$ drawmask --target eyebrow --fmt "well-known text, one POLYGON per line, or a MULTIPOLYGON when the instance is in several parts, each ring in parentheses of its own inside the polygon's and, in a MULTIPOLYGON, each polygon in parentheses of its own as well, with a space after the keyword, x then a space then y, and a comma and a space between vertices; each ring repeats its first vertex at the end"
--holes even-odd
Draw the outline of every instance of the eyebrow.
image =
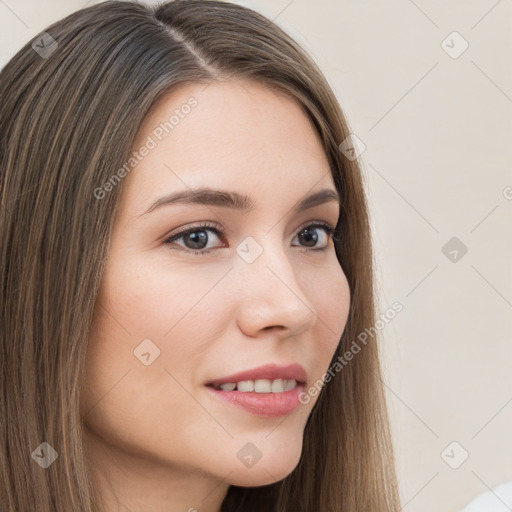
MULTIPOLYGON (((241 211, 245 214, 254 208, 254 204, 248 196, 236 192, 217 190, 206 187, 188 190, 166 195, 158 199, 145 211, 140 216, 145 215, 163 206, 175 204, 195 204, 229 208, 241 211)), ((316 192, 302 199, 294 206, 293 211, 298 212, 332 201, 340 202, 339 194, 335 190, 328 188, 316 192)))

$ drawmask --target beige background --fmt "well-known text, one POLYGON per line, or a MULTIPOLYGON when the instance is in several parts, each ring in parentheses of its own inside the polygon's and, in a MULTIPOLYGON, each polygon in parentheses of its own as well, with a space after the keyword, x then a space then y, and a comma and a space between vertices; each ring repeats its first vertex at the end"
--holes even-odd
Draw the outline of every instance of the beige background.
MULTIPOLYGON (((458 511, 477 495, 512 477, 512 343, 512 170, 512 72, 512 4, 506 1, 376 0, 353 1, 257 0, 242 3, 268 16, 296 37, 318 62, 338 96, 354 132, 367 148, 361 155, 372 212, 381 313, 395 301, 401 301, 404 309, 382 331, 382 353, 404 511, 437 512, 458 511), (454 263, 441 250, 451 237, 457 237, 469 250, 454 263), (450 467, 459 461, 464 449, 470 456, 457 470, 450 467), (443 450, 454 441, 460 444, 442 458, 443 450), (455 59, 456 53, 463 49, 464 39, 470 47, 455 59)), ((24 43, 50 23, 86 5, 85 1, 0 0, 1 67, 24 43)))

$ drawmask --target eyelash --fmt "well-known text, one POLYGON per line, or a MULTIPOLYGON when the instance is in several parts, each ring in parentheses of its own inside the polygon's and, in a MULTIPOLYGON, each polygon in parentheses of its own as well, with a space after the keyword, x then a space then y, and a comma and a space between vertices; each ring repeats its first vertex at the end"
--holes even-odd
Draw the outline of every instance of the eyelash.
MULTIPOLYGON (((188 234, 198 231, 212 231, 220 238, 224 237, 225 233, 214 224, 206 222, 206 223, 190 228, 172 235, 163 241, 164 244, 169 245, 176 240, 177 240, 188 234)), ((330 224, 320 221, 316 221, 302 227, 298 231, 299 233, 307 228, 323 228, 327 234, 328 238, 332 238, 333 242, 338 242, 339 238, 334 234, 335 230, 330 224)), ((204 255, 209 253, 214 249, 207 249, 199 251, 187 248, 182 248, 180 249, 198 255, 204 255)), ((325 247, 317 249, 304 247, 304 251, 324 251, 330 246, 326 245, 325 247)))

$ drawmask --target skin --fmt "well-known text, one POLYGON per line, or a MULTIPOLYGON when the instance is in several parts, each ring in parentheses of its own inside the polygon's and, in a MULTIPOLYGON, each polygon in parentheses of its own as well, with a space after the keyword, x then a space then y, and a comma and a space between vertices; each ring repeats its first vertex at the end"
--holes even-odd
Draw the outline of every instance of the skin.
POLYGON ((209 380, 269 363, 286 364, 297 362, 307 370, 309 384, 319 381, 327 370, 346 323, 350 304, 349 286, 326 231, 317 227, 318 242, 309 248, 298 235, 315 220, 337 225, 340 205, 334 200, 298 213, 291 212, 297 200, 326 187, 336 191, 321 142, 305 112, 292 99, 257 82, 231 79, 210 85, 182 84, 155 102, 140 128, 133 149, 140 148, 155 128, 193 95, 199 103, 124 179, 124 187, 115 220, 106 269, 96 304, 86 362, 86 376, 81 403, 86 453, 93 464, 93 480, 109 511, 218 512, 230 485, 261 486, 281 480, 293 471, 300 458, 305 424, 318 396, 281 418, 264 418, 210 397, 203 385, 209 380), (247 213, 224 207, 189 204, 166 205, 143 214, 152 203, 165 194, 205 186, 247 194, 256 206, 247 213), (223 235, 207 230, 209 254, 196 255, 183 237, 170 245, 163 242, 170 234, 199 225, 207 220, 227 234, 223 235), (250 265, 239 256, 235 247, 251 235, 264 250, 250 265), (144 339, 151 339, 161 354, 147 367, 133 353, 144 339), (260 460, 248 469, 236 454, 249 441, 263 454, 260 460))

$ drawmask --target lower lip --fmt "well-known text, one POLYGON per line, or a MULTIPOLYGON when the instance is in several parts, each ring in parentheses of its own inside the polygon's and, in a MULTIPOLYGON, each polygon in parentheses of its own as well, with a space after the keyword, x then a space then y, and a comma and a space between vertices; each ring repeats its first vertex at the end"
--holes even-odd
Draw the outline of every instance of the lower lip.
POLYGON ((298 383, 296 387, 291 390, 278 393, 261 393, 253 392, 225 391, 216 389, 210 386, 205 386, 210 394, 242 408, 251 413, 268 418, 279 417, 290 413, 300 405, 299 396, 304 388, 303 384, 298 383))

